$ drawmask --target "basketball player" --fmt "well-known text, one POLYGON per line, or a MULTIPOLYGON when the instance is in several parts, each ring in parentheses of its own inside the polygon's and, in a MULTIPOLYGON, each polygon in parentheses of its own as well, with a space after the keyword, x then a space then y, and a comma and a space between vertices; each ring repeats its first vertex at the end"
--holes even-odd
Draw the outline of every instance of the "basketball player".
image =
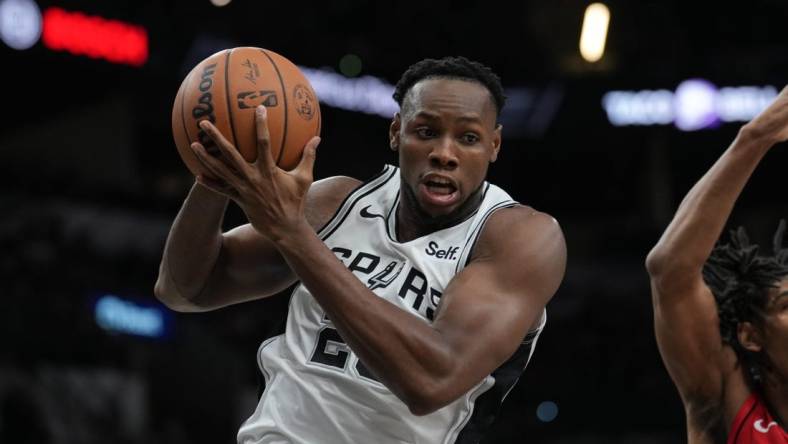
MULTIPOLYGON (((755 168, 773 145, 788 139, 788 88, 785 88, 768 108, 742 128, 730 147, 687 195, 661 239, 648 256, 647 266, 651 279, 657 342, 666 366, 680 393, 686 412, 689 443, 787 444, 786 423, 788 419, 788 250, 781 246, 786 225, 781 224, 776 236, 773 255, 756 255, 759 247, 750 244, 743 229, 733 233, 729 244, 714 247, 736 200, 755 168)), ((777 183, 785 182, 785 177, 777 177, 777 183)))
POLYGON ((290 173, 276 167, 270 153, 265 108, 256 109, 259 155, 255 163, 246 163, 210 122, 201 124, 221 149, 221 158, 210 157, 199 143, 192 144, 195 153, 214 179, 200 175, 171 228, 156 285, 156 295, 175 311, 203 311, 273 295, 300 280, 291 297, 285 333, 262 342, 256 359, 267 384, 254 413, 239 429, 238 443, 476 443, 490 426, 500 403, 524 371, 546 319, 545 307, 563 279, 566 252, 562 233, 554 218, 518 203, 498 187, 485 181, 488 166, 498 158, 502 127, 496 122, 505 101, 498 77, 483 65, 460 57, 421 61, 407 69, 393 94, 400 107, 389 128, 390 148, 398 153, 399 168, 387 165, 379 175, 365 182, 342 176, 312 182, 317 137, 306 145, 300 164, 290 173), (250 223, 221 234, 219 229, 229 197, 244 210, 250 223))

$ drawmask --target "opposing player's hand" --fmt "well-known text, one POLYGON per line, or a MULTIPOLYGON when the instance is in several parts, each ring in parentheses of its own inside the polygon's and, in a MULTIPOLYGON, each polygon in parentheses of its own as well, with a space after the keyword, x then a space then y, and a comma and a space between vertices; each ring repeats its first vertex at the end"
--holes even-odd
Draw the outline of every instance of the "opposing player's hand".
POLYGON ((788 85, 780 93, 772 103, 743 128, 747 130, 751 136, 771 145, 788 140, 788 85))
POLYGON ((207 152, 202 144, 195 142, 191 146, 197 157, 213 178, 201 174, 197 179, 199 183, 234 200, 244 211, 253 227, 263 235, 270 238, 281 236, 288 228, 297 226, 305 221, 304 212, 305 196, 313 180, 313 170, 316 154, 316 149, 320 141, 320 137, 314 137, 305 145, 300 163, 291 171, 282 170, 277 166, 270 149, 270 139, 268 131, 266 109, 260 105, 255 112, 258 152, 257 159, 251 163, 246 161, 233 145, 224 137, 212 123, 206 120, 200 121, 200 126, 216 144, 221 152, 221 156, 214 157, 207 152))

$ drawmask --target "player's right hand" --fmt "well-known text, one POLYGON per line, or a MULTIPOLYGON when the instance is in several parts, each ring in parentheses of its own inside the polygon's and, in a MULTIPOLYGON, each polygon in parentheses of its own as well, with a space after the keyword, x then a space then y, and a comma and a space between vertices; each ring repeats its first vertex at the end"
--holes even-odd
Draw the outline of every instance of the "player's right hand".
POLYGON ((238 151, 219 131, 209 120, 200 121, 200 126, 219 148, 221 156, 215 157, 208 153, 203 145, 198 142, 192 143, 191 147, 198 159, 215 178, 210 183, 208 178, 201 176, 197 179, 204 185, 230 197, 241 207, 253 228, 264 236, 282 238, 293 230, 309 226, 305 217, 306 194, 313 181, 313 169, 319 137, 313 137, 305 146, 300 163, 292 171, 285 171, 277 166, 270 149, 270 138, 267 123, 267 109, 260 105, 255 112, 258 152, 257 159, 253 162, 246 161, 238 151))

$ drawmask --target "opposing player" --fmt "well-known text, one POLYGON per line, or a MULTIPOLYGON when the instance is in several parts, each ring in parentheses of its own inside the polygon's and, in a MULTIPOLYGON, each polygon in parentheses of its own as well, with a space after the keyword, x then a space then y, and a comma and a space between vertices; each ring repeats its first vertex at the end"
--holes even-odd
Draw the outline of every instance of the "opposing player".
POLYGON ((496 122, 505 100, 498 77, 484 66, 461 57, 422 61, 410 67, 398 83, 394 96, 401 108, 390 125, 390 148, 398 152, 399 168, 389 166, 365 183, 344 176, 312 182, 312 171, 318 138, 307 143, 300 165, 290 173, 277 168, 270 156, 265 108, 257 111, 259 155, 255 164, 246 163, 210 123, 202 125, 221 149, 222 158, 210 157, 198 143, 192 147, 204 166, 217 180, 199 177, 171 228, 156 286, 157 297, 177 311, 202 311, 273 295, 300 280, 291 298, 285 333, 262 343, 257 358, 266 386, 255 411, 238 432, 239 443, 427 443, 478 442, 491 423, 502 400, 517 381, 528 362, 546 320, 545 307, 563 279, 566 244, 554 218, 513 201, 503 190, 485 181, 488 166, 499 154, 502 127, 496 122), (250 223, 222 234, 219 227, 229 196, 243 209, 250 223))
POLYGON ((788 88, 785 88, 768 108, 741 129, 732 144, 708 172, 688 193, 661 239, 648 256, 647 265, 651 280, 657 341, 665 364, 679 391, 685 407, 689 443, 787 444, 786 423, 788 419, 788 250, 782 246, 785 224, 781 224, 775 237, 773 255, 764 254, 748 240, 743 228, 733 232, 729 244, 715 246, 737 198, 759 162, 776 143, 788 140, 788 88))

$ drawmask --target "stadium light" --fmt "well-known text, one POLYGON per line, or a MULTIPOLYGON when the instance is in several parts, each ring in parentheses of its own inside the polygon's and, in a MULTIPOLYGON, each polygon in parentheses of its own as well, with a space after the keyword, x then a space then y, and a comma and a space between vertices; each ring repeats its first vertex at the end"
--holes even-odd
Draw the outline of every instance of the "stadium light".
POLYGON ((166 315, 162 309, 154 306, 146 307, 110 294, 103 296, 97 300, 94 309, 94 314, 96 322, 101 328, 107 331, 151 338, 160 338, 166 335, 167 328, 166 315))
POLYGON ((544 401, 538 405, 537 409, 536 414, 539 420, 546 423, 555 420, 558 414, 558 406, 555 402, 549 401, 544 401))
POLYGON ((716 127, 720 123, 749 121, 770 104, 778 94, 777 88, 771 85, 757 86, 728 86, 719 88, 708 80, 695 78, 682 81, 673 92, 665 89, 632 91, 616 90, 606 92, 602 98, 602 105, 612 126, 640 126, 673 124, 681 131, 694 131, 716 127))
POLYGON ((601 59, 604 54, 606 40, 610 18, 610 11, 603 3, 593 3, 586 8, 582 27, 579 47, 582 57, 589 62, 596 62, 601 59))
POLYGON ((96 16, 87 15, 79 12, 73 12, 55 7, 50 7, 44 11, 42 42, 50 49, 57 51, 64 51, 77 55, 106 60, 113 63, 141 66, 146 63, 148 56, 148 37, 147 30, 140 26, 96 16))
POLYGON ((25 50, 33 46, 39 39, 41 33, 42 23, 42 19, 40 10, 37 4, 31 0, 2 0, 0 3, 0 38, 10 47, 17 50, 25 50))

